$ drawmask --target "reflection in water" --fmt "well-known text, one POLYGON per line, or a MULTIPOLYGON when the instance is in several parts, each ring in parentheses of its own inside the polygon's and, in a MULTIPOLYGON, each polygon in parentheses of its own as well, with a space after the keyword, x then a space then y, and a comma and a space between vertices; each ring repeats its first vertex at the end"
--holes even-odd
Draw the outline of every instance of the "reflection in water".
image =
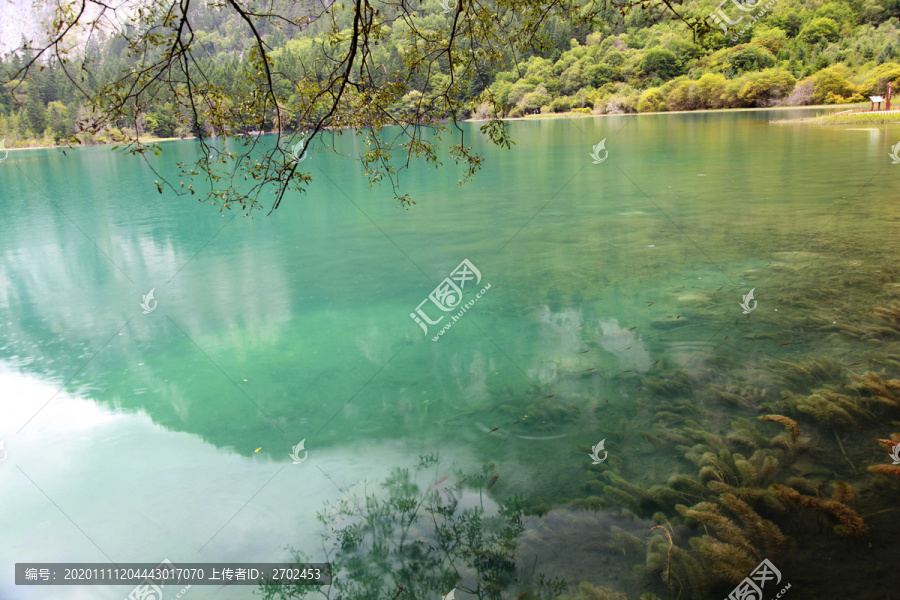
POLYGON ((649 355, 643 344, 636 333, 619 326, 618 320, 613 318, 599 321, 603 334, 599 342, 602 347, 609 352, 615 354, 619 360, 619 366, 641 372, 645 372, 649 369, 650 363, 649 355))
MULTIPOLYGON (((457 472, 453 483, 446 475, 425 487, 421 482, 439 462, 436 456, 422 456, 415 469, 395 469, 376 492, 350 493, 319 517, 327 532, 323 541, 326 555, 334 566, 335 582, 330 593, 346 598, 442 598, 454 588, 472 597, 495 600, 516 581, 516 544, 524 530, 522 504, 514 499, 499 506, 485 495, 497 478, 488 479, 492 467, 486 465, 482 472, 474 475, 457 472)), ((302 589, 271 585, 262 587, 265 597, 271 599, 295 598, 302 589)), ((294 557, 299 562, 309 559, 306 553, 298 552, 294 557)))
MULTIPOLYGON (((384 477, 394 467, 413 462, 401 444, 358 445, 334 451, 317 450, 308 465, 294 466, 285 452, 273 460, 261 454, 246 456, 229 447, 216 448, 199 437, 161 428, 146 414, 112 411, 92 400, 59 392, 59 384, 22 375, 0 362, 0 385, 5 397, 18 399, 0 404, 0 439, 6 439, 8 457, 0 463, 0 489, 3 495, 0 529, 17 543, 0 545, 0 563, 7 565, 25 560, 81 562, 145 562, 149 554, 164 554, 174 561, 246 561, 248 548, 253 548, 253 561, 282 561, 284 546, 298 543, 314 552, 318 545, 318 527, 312 507, 320 507, 341 497, 341 486, 365 476, 384 477), (18 435, 14 426, 26 421, 50 398, 54 398, 18 435), (253 505, 242 511, 241 506, 265 485, 268 493, 256 496, 253 505), (148 551, 147 539, 161 541, 148 551), (226 521, 227 529, 213 537, 226 521), (291 523, 290 532, 282 524, 291 523)), ((122 600, 131 587, 53 587, 53 600, 122 600)), ((7 577, 0 581, 0 598, 47 599, 46 587, 15 587, 7 577)), ((194 587, 190 594, 199 598, 245 599, 247 591, 215 588, 194 587)))

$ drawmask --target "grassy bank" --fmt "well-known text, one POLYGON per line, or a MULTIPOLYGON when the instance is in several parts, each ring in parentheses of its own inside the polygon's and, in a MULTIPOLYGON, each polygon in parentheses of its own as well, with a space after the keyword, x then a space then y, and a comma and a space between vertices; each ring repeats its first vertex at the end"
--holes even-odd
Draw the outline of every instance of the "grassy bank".
MULTIPOLYGON (((554 112, 526 115, 519 117, 505 117, 504 121, 523 120, 590 117, 607 116, 659 114, 679 114, 702 113, 766 111, 784 109, 792 109, 813 110, 818 109, 841 110, 860 110, 863 105, 844 104, 846 105, 809 105, 797 106, 781 105, 769 107, 753 108, 728 108, 673 111, 672 110, 619 113, 599 113, 580 111, 554 112)), ((809 117, 803 118, 772 121, 774 123, 780 123, 810 121, 821 117, 809 117)), ((485 121, 485 118, 472 118, 468 121, 485 121)), ((827 117, 832 115, 824 115, 827 117)))
POLYGON ((900 125, 900 111, 893 111, 889 113, 883 112, 855 113, 824 115, 808 118, 777 120, 771 121, 772 124, 795 124, 818 125, 900 125))
MULTIPOLYGON (((34 139, 28 140, 21 140, 12 143, 22 145, 14 146, 10 146, 10 141, 5 139, 5 147, 0 148, 0 150, 16 151, 21 150, 29 150, 53 148, 60 148, 65 149, 81 147, 104 146, 114 147, 115 146, 123 147, 123 142, 88 142, 76 144, 36 144, 34 139)), ((169 141, 179 141, 183 140, 194 139, 193 137, 184 137, 186 138, 173 137, 167 138, 141 137, 141 144, 146 145, 154 143, 169 141)))

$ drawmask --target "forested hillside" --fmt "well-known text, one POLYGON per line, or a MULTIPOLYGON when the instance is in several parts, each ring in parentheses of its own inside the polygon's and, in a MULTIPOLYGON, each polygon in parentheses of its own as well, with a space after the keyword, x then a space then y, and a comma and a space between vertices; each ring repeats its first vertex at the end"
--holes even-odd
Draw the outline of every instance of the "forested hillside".
MULTIPOLYGON (((488 87, 502 104, 504 117, 571 111, 589 114, 861 102, 870 94, 883 93, 889 80, 900 90, 900 0, 772 0, 764 10, 758 0, 753 9, 736 10, 730 1, 720 5, 734 20, 744 12, 742 22, 726 30, 715 23, 712 32, 698 38, 686 24, 662 6, 621 12, 611 5, 604 25, 592 31, 570 25, 565 19, 549 18, 544 27, 542 44, 530 53, 518 56, 509 48, 471 48, 471 52, 496 52, 506 63, 500 68, 485 66, 481 83, 469 88, 460 103, 476 98, 488 87)), ((136 68, 123 39, 112 35, 106 39, 93 38, 80 49, 91 68, 89 77, 72 82, 52 59, 44 62, 42 70, 32 69, 23 82, 12 77, 29 57, 27 50, 6 57, 0 65, 4 83, 0 91, 0 135, 8 147, 62 143, 78 132, 76 122, 85 116, 84 99, 75 84, 88 92, 110 82, 119 72, 136 68)), ((235 14, 197 3, 193 9, 197 46, 192 55, 212 82, 226 91, 248 85, 244 77, 253 47, 250 32, 235 14)), ((297 81, 313 72, 317 62, 329 60, 322 40, 334 35, 324 19, 291 36, 270 26, 260 32, 270 46, 276 90, 286 99, 295 93, 297 81)), ((185 137, 194 134, 176 118, 182 109, 162 96, 144 108, 138 123, 118 123, 120 129, 155 137, 185 137)), ((399 117, 430 101, 429 93, 452 75, 446 72, 434 73, 428 85, 414 77, 400 83, 408 90, 392 108, 399 117)), ((389 30, 376 49, 376 59, 386 74, 404 72, 406 34, 389 30)), ((430 0, 417 9, 417 27, 445 28, 453 14, 435 0, 430 0)), ((675 6, 682 17, 704 18, 717 8, 712 2, 690 1, 675 6)), ((78 134, 82 143, 106 143, 121 133, 110 129, 106 134, 78 134)), ((473 104, 462 117, 487 117, 488 104, 473 104)), ((209 134, 223 133, 213 124, 204 124, 209 134)), ((303 11, 297 4, 289 4, 285 11, 303 11)))

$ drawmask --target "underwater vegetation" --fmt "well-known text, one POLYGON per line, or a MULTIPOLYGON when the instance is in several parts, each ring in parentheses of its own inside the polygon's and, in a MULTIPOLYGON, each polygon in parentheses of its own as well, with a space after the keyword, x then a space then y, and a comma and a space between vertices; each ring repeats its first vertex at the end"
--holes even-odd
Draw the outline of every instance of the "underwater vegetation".
POLYGON ((792 389, 802 389, 814 383, 822 383, 827 381, 840 379, 844 373, 844 367, 838 362, 826 357, 812 357, 798 362, 778 361, 771 366, 770 371, 773 375, 774 382, 783 388, 792 389))
MULTIPOLYGON (((759 298, 780 310, 738 317, 689 361, 652 356, 645 371, 629 368, 616 372, 589 361, 602 350, 587 327, 571 361, 553 359, 538 392, 524 393, 508 381, 487 386, 491 401, 454 406, 448 420, 475 415, 486 428, 478 435, 509 436, 504 448, 524 466, 541 461, 533 480, 517 489, 493 467, 473 475, 460 472, 440 489, 419 485, 414 474, 399 471, 380 491, 343 504, 323 518, 323 543, 343 578, 329 597, 367 600, 439 598, 453 588, 485 600, 705 600, 725 597, 766 558, 793 584, 790 598, 845 597, 860 600, 882 600, 896 586, 895 563, 900 537, 900 465, 891 464, 890 455, 900 442, 900 289, 890 269, 858 266, 839 271, 816 257, 800 279, 803 264, 777 267, 791 283, 768 286, 759 298), (536 573, 527 578, 516 567, 516 554, 535 536, 552 537, 546 530, 524 529, 526 519, 550 519, 562 507, 595 522, 617 518, 611 541, 587 540, 588 550, 571 548, 572 560, 596 558, 587 577, 581 569, 575 577, 560 567, 551 579, 536 573), (569 458, 554 456, 560 446, 581 460, 564 493, 546 489, 550 471, 570 469, 569 458), (591 445, 608 435, 609 459, 597 465, 587 459, 591 445), (570 435, 576 430, 605 432, 587 440, 570 435), (851 290, 838 296, 828 291, 839 288, 851 290)), ((267 599, 301 598, 306 590, 271 589, 267 599)), ((705 319, 699 311, 677 313, 696 323, 705 319)), ((677 342, 693 349, 695 340, 677 338, 677 342)), ((701 304, 712 312, 716 303, 701 304)))
MULTIPOLYGON (((559 596, 560 600, 629 600, 626 595, 619 593, 602 586, 596 586, 586 582, 581 582, 578 587, 577 594, 573 596, 565 595, 559 596)), ((658 600, 657 596, 651 593, 646 593, 641 596, 640 600, 658 600)))
POLYGON ((785 426, 791 438, 791 442, 796 442, 801 434, 801 431, 798 423, 794 420, 782 415, 764 415, 758 418, 761 420, 770 421, 779 423, 785 426))
POLYGON ((776 495, 787 504, 803 509, 810 509, 837 519, 841 523, 833 528, 837 535, 860 537, 869 533, 869 528, 858 514, 847 505, 855 501, 856 493, 849 484, 842 482, 834 482, 834 491, 831 499, 824 499, 814 496, 802 494, 796 490, 784 485, 774 484, 772 488, 776 495))
POLYGON ((751 386, 724 385, 710 384, 706 391, 708 398, 714 402, 718 402, 723 404, 746 408, 754 408, 760 405, 764 401, 772 399, 772 391, 751 386))
MULTIPOLYGON (((527 426, 552 431, 603 431, 593 439, 566 440, 584 463, 575 483, 550 499, 524 495, 525 514, 545 516, 561 503, 602 518, 630 519, 636 529, 617 531, 618 549, 595 543, 591 550, 605 559, 615 551, 628 568, 600 561, 591 576, 568 577, 563 600, 626 599, 704 600, 724 597, 764 559, 771 560, 794 586, 788 596, 884 600, 896 586, 895 556, 900 549, 900 465, 891 465, 890 454, 900 440, 900 385, 900 271, 890 243, 852 219, 826 220, 830 235, 808 237, 778 231, 766 240, 772 251, 759 250, 759 261, 745 262, 741 243, 719 248, 726 261, 747 266, 727 269, 730 280, 707 284, 708 274, 696 265, 682 273, 685 289, 675 279, 671 302, 657 292, 623 298, 631 285, 614 294, 618 281, 635 282, 635 289, 666 275, 659 268, 667 263, 650 260, 636 272, 603 271, 603 282, 593 272, 564 274, 577 279, 577 286, 541 287, 541 299, 557 314, 579 307, 572 326, 571 356, 549 356, 551 377, 541 378, 542 393, 526 400, 514 388, 503 394, 504 415, 512 424, 524 413, 537 419, 527 426), (619 346, 604 342, 597 320, 609 319, 614 301, 628 307, 616 317, 622 340, 619 346), (599 465, 586 460, 591 444, 606 437, 610 458, 599 465), (755 287, 760 308, 748 315, 738 313, 736 302, 755 287), (719 292, 736 305, 724 310, 719 292), (646 363, 627 360, 646 352, 646 363), (599 316, 592 322, 589 307, 595 306, 599 316)), ((874 204, 853 210, 894 213, 874 204)), ((515 459, 529 462, 526 449, 515 459)), ((558 465, 568 469, 568 455, 558 465)))
MULTIPOLYGON (((900 442, 900 403, 900 308, 861 308, 858 297, 835 298, 816 290, 805 300, 802 293, 786 294, 780 310, 803 309, 780 320, 778 334, 767 332, 773 317, 737 322, 746 343, 769 344, 750 359, 735 360, 729 355, 701 350, 693 364, 682 366, 667 360, 645 373, 607 373, 603 381, 631 402, 616 402, 615 423, 620 429, 616 452, 628 452, 627 460, 613 455, 603 465, 586 464, 580 492, 563 501, 590 513, 610 513, 647 523, 645 535, 619 530, 616 535, 623 553, 633 562, 631 573, 596 573, 596 578, 568 580, 569 590, 558 597, 564 600, 701 600, 725 596, 766 558, 778 567, 788 580, 803 584, 796 597, 884 598, 879 592, 895 584, 886 555, 900 537, 896 500, 900 495, 900 465, 890 464, 889 455, 900 442), (825 574, 817 557, 826 552, 831 566, 825 574), (847 311, 842 322, 828 313, 847 311)), ((579 414, 558 409, 568 403, 563 394, 539 407, 529 400, 528 414, 543 412, 541 419, 558 427, 586 419, 602 420, 608 407, 597 399, 579 397, 579 414)), ((524 501, 525 514, 545 514, 549 507, 524 501)), ((596 373, 578 374, 573 368, 571 376, 561 369, 559 380, 594 377, 596 373)), ((544 597, 529 592, 519 600, 544 597)), ((832 277, 820 271, 812 279, 832 277)), ((871 294, 872 288, 863 286, 860 294, 871 294)))
MULTIPOLYGON (((816 471, 807 465, 818 452, 803 430, 832 426, 833 419, 817 417, 803 410, 807 405, 792 397, 790 404, 801 416, 797 419, 781 414, 760 414, 755 421, 735 417, 724 435, 709 433, 708 414, 696 421, 696 408, 688 412, 686 408, 657 412, 660 421, 643 437, 655 447, 672 446, 682 457, 683 471, 669 475, 666 482, 648 486, 637 485, 613 469, 592 473, 584 488, 590 495, 572 502, 589 510, 624 510, 642 518, 650 518, 667 532, 642 542, 647 556, 642 571, 659 575, 663 588, 649 584, 648 589, 661 597, 702 599, 741 581, 765 558, 778 564, 799 548, 831 536, 852 539, 869 537, 873 530, 860 511, 860 495, 855 486, 841 479, 822 480, 803 476, 816 471), (668 528, 687 528, 677 543, 668 528), (812 422, 801 430, 803 420, 812 422)), ((854 379, 862 406, 891 410, 893 403, 881 401, 868 402, 866 394, 886 396, 894 384, 867 373, 854 379)), ((867 511, 888 499, 871 493, 872 478, 856 472, 860 487, 868 492, 867 511)), ((900 485, 900 465, 874 465, 868 470, 873 474, 892 476, 900 485)), ((586 598, 594 597, 586 591, 579 592, 586 598)))
MULTIPOLYGON (((263 584, 258 591, 267 600, 283 600, 303 598, 307 596, 361 600, 409 600, 444 597, 452 588, 482 600, 499 600, 504 590, 524 579, 516 569, 517 540, 524 531, 524 512, 522 502, 515 496, 499 504, 488 498, 487 493, 496 481, 495 464, 483 464, 481 472, 471 473, 458 468, 452 476, 445 476, 430 485, 423 485, 417 481, 440 462, 436 455, 421 455, 416 469, 397 469, 378 487, 349 493, 335 504, 326 506, 317 516, 323 527, 321 534, 325 560, 333 565, 333 585, 323 588, 301 585, 263 584)), ((529 574, 527 583, 535 595, 523 594, 519 598, 558 597, 567 586, 564 582, 538 574, 529 574)), ((306 553, 291 549, 293 562, 310 562, 306 553)))
POLYGON ((578 587, 578 593, 574 596, 565 595, 560 597, 563 600, 628 600, 627 596, 613 591, 602 586, 594 586, 587 582, 581 582, 578 587))
MULTIPOLYGON (((862 375, 848 373, 850 383, 845 382, 820 388, 808 395, 794 395, 790 394, 775 405, 783 410, 805 415, 821 423, 839 428, 858 427, 862 424, 875 421, 880 413, 875 408, 892 409, 900 409, 900 380, 893 379, 885 380, 873 372, 866 372, 862 375)), ((789 365, 796 370, 806 370, 800 365, 789 365)))
POLYGON ((733 583, 739 582, 765 557, 778 558, 788 545, 787 540, 779 528, 770 521, 764 519, 747 503, 732 493, 722 493, 712 502, 700 502, 691 507, 680 505, 676 507, 679 513, 690 521, 705 524, 713 533, 691 538, 691 546, 697 549, 715 573, 733 583))
MULTIPOLYGON (((782 572, 806 583, 810 597, 838 584, 858 598, 879 598, 876 584, 868 594, 858 583, 860 561, 878 548, 895 547, 900 531, 895 506, 900 490, 900 465, 889 464, 889 455, 900 442, 900 433, 884 433, 884 423, 900 424, 900 378, 891 377, 891 371, 900 373, 896 341, 900 336, 900 308, 875 308, 875 322, 860 314, 860 324, 818 328, 829 336, 884 341, 878 353, 869 351, 853 364, 825 354, 756 362, 752 369, 723 372, 706 364, 672 378, 669 388, 660 378, 645 378, 640 385, 655 392, 652 398, 637 400, 634 432, 642 437, 652 457, 666 452, 668 470, 658 469, 648 460, 588 469, 582 488, 587 495, 571 501, 586 510, 620 512, 653 522, 645 540, 632 535, 629 543, 642 547, 645 559, 634 571, 645 576, 642 588, 660 598, 688 600, 724 596, 766 559, 781 567, 782 572), (826 548, 840 565, 822 585, 808 583, 824 579, 812 554, 814 548, 826 548)), ((565 598, 622 598, 622 588, 605 588, 592 581, 579 584, 578 595, 565 598)), ((873 569, 868 557, 868 570, 890 579, 887 570, 873 569)), ((808 328, 812 318, 797 319, 808 328)))

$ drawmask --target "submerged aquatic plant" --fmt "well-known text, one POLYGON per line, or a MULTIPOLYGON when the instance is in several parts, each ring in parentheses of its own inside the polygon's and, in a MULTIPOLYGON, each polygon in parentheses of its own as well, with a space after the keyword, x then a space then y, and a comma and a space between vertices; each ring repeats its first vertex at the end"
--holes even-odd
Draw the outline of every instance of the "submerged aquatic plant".
MULTIPOLYGON (((854 395, 844 394, 832 389, 820 389, 807 396, 787 396, 786 405, 824 424, 842 428, 857 427, 863 423, 875 420, 878 416, 877 408, 892 409, 900 408, 900 380, 894 379, 885 380, 873 372, 867 372, 862 376, 851 373, 850 376, 854 383, 850 387, 854 395)), ((842 384, 841 389, 848 387, 842 384)))
POLYGON ((744 418, 739 418, 732 422, 732 431, 727 434, 726 441, 733 445, 743 445, 753 449, 769 445, 771 440, 758 429, 755 423, 748 419, 744 418))
POLYGON ((630 600, 626 595, 619 593, 602 586, 593 585, 587 582, 581 582, 578 587, 578 593, 574 596, 561 596, 559 600, 630 600))
POLYGON ((792 441, 796 441, 801 434, 801 431, 798 423, 794 420, 782 415, 763 415, 758 418, 761 420, 776 422, 785 426, 791 437, 792 441))
POLYGON ((858 397, 853 397, 826 390, 819 390, 818 392, 807 396, 792 397, 789 401, 798 412, 805 414, 822 423, 837 427, 855 427, 872 416, 866 409, 858 397))
POLYGON ((873 472, 893 477, 900 479, 900 465, 886 464, 881 464, 879 465, 873 465, 869 467, 869 470, 873 472))
POLYGON ((851 373, 851 378, 855 381, 854 388, 858 390, 867 392, 870 396, 871 401, 882 404, 887 407, 894 408, 900 408, 900 380, 893 379, 889 380, 885 380, 873 372, 866 372, 862 377, 851 373))
POLYGON ((642 382, 643 386, 654 396, 671 398, 674 397, 691 397, 695 380, 689 371, 682 368, 674 368, 660 372, 659 374, 649 375, 644 378, 642 382))
POLYGON ((713 401, 740 407, 755 409, 761 404, 771 398, 771 391, 767 388, 761 388, 753 386, 723 385, 712 384, 708 388, 708 397, 713 401))
POLYGON ((666 584, 667 600, 675 598, 702 598, 707 591, 708 581, 699 562, 687 552, 680 548, 674 543, 673 534, 669 526, 657 525, 650 529, 651 535, 656 530, 661 531, 665 536, 653 535, 647 545, 647 551, 645 567, 648 572, 660 572, 663 580, 666 584))
POLYGON ((701 502, 692 507, 678 506, 677 511, 685 517, 711 527, 719 539, 706 535, 692 538, 691 543, 709 562, 713 571, 732 583, 740 582, 764 557, 773 558, 778 556, 786 549, 788 540, 774 523, 764 519, 748 504, 732 493, 723 493, 718 498, 718 502, 701 502), (724 514, 726 509, 731 516, 724 514))
POLYGON ((658 572, 666 584, 667 592, 667 600, 673 600, 678 598, 695 599, 705 598, 708 589, 709 581, 704 572, 701 564, 690 553, 675 545, 669 527, 657 526, 650 531, 661 529, 666 535, 654 535, 647 544, 645 570, 649 572, 658 572))
POLYGON ((900 444, 900 433, 891 433, 891 439, 877 439, 877 441, 883 445, 889 452, 893 453, 895 447, 900 444))
POLYGON ((844 366, 832 359, 825 357, 811 357, 799 362, 777 361, 771 367, 776 382, 789 389, 801 389, 817 383, 821 384, 831 381, 841 381, 844 376, 844 366))
POLYGON ((672 535, 668 528, 662 525, 658 525, 650 528, 651 533, 655 530, 661 530, 664 534, 668 543, 668 548, 666 552, 666 567, 663 576, 666 583, 667 593, 667 598, 671 599, 673 581, 672 580, 673 576, 672 571, 672 554, 675 546, 672 535))
POLYGON ((715 436, 708 436, 712 444, 698 445, 686 452, 685 457, 692 461, 699 468, 698 479, 709 487, 712 482, 723 484, 730 489, 739 488, 764 487, 771 477, 780 467, 780 459, 769 449, 759 449, 748 459, 743 454, 730 451, 721 439, 715 436))
POLYGON ((802 494, 796 490, 785 485, 774 484, 772 487, 777 496, 786 503, 799 508, 811 509, 835 518, 841 523, 834 527, 835 533, 842 536, 859 537, 869 533, 869 528, 865 523, 862 517, 845 503, 855 500, 855 492, 846 483, 836 483, 832 500, 802 494))
MULTIPOLYGON (((866 344, 854 349, 854 358, 837 360, 838 354, 806 356, 795 347, 779 361, 750 362, 733 370, 677 378, 670 386, 649 376, 639 382, 652 396, 638 394, 632 430, 647 456, 612 466, 601 473, 592 473, 584 488, 592 496, 583 503, 595 510, 619 506, 624 512, 655 520, 642 571, 660 574, 669 595, 685 600, 711 597, 713 584, 740 581, 763 559, 785 555, 792 546, 807 548, 823 544, 822 538, 871 536, 872 543, 895 539, 896 529, 887 518, 877 522, 875 515, 895 511, 877 503, 893 501, 887 483, 900 483, 900 465, 874 465, 866 472, 861 464, 872 449, 863 435, 881 439, 888 452, 900 442, 900 437, 865 431, 863 426, 889 422, 900 408, 900 308, 894 306, 876 311, 891 323, 865 323, 865 315, 852 313, 860 298, 849 298, 822 311, 841 312, 841 320, 858 326, 821 327, 821 315, 812 303, 809 314, 797 320, 792 329, 802 343, 832 350, 827 341, 851 332, 858 340, 879 339, 879 344, 866 344), (694 534, 680 549, 673 525, 691 525, 694 534), (661 469, 661 452, 675 450, 687 461, 670 461, 661 469), (677 557, 686 557, 699 565, 697 574, 677 557), (828 483, 836 468, 846 480, 828 483), (820 528, 807 526, 818 521, 820 528)), ((840 356, 846 356, 846 340, 841 340, 840 356)), ((800 559, 796 568, 813 568, 800 559)), ((747 325, 746 338, 758 334, 747 325)))
MULTIPOLYGON (((504 589, 516 580, 516 540, 524 530, 524 507, 519 499, 513 498, 491 510, 485 507, 483 494, 486 490, 485 473, 467 477, 459 471, 456 486, 446 489, 434 485, 422 490, 409 469, 395 469, 382 485, 383 493, 365 493, 362 499, 343 499, 331 510, 322 510, 317 516, 324 527, 322 535, 326 561, 333 564, 334 582, 325 594, 327 598, 352 598, 356 600, 412 600, 416 598, 439 597, 455 587, 481 599, 499 600, 504 589), (462 479, 481 483, 477 492, 463 492, 462 479)), ((285 600, 301 598, 314 589, 309 586, 265 584, 259 589, 266 600, 285 600)), ((433 464, 432 457, 421 457, 416 473, 433 464)), ((295 551, 294 562, 307 562, 302 554, 295 551)))
POLYGON ((900 327, 900 307, 892 306, 889 308, 875 306, 874 309, 875 313, 879 316, 890 321, 894 325, 900 327))

